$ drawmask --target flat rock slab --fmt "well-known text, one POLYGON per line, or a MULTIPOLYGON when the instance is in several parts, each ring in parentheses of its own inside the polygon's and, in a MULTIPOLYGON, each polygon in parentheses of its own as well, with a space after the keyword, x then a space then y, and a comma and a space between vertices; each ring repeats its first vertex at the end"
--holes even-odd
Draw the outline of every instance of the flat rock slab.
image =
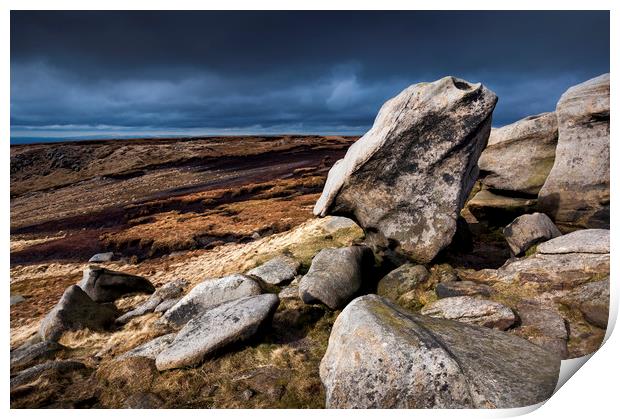
POLYGON ((537 204, 537 200, 532 198, 523 198, 500 195, 487 190, 482 190, 477 193, 467 203, 467 208, 478 221, 484 221, 496 226, 505 226, 517 217, 524 214, 534 212, 537 204))
POLYGON ((343 310, 333 326, 327 350, 320 366, 320 376, 326 390, 326 408, 510 408, 528 406, 544 401, 552 395, 559 376, 560 358, 549 352, 520 338, 507 333, 457 322, 413 314, 376 295, 368 295, 356 299, 343 310))
POLYGON ((553 239, 541 244, 537 248, 537 252, 543 254, 557 254, 580 253, 606 254, 610 253, 610 230, 604 229, 587 229, 585 230, 579 230, 553 239))
POLYGON ((65 348, 64 346, 56 342, 48 341, 44 341, 38 343, 18 348, 11 352, 10 357, 10 363, 11 369, 21 368, 30 364, 38 360, 44 359, 46 360, 54 357, 57 353, 65 348))
POLYGON ((463 296, 476 296, 476 295, 488 297, 492 294, 493 290, 489 285, 481 284, 471 281, 445 281, 447 282, 442 282, 436 285, 435 290, 437 297, 441 299, 445 298, 463 296))
POLYGON ((48 371, 53 371, 61 374, 72 371, 86 368, 86 366, 81 362, 73 360, 58 360, 56 361, 51 361, 38 365, 34 366, 22 371, 10 380, 10 387, 14 388, 33 381, 39 377, 39 376, 48 371))
POLYGON ((443 318, 500 330, 505 330, 515 323, 516 318, 512 310, 504 305, 493 301, 481 299, 469 296, 462 296, 458 297, 450 297, 441 299, 422 307, 421 314, 433 317, 443 318))
POLYGON ((72 330, 78 330, 86 328, 96 331, 105 330, 114 323, 114 320, 118 314, 114 308, 96 303, 76 284, 67 288, 57 304, 46 316, 41 322, 39 329, 39 333, 43 340, 50 341, 58 341, 64 332, 72 330))
POLYGON ((521 255, 533 245, 558 237, 562 235, 560 231, 546 214, 537 213, 527 214, 518 217, 511 223, 503 229, 504 236, 513 254, 518 256, 521 255))
POLYGON ((434 82, 411 85, 382 106, 371 129, 348 149, 347 154, 331 168, 322 194, 314 208, 314 215, 341 214, 352 214, 366 233, 368 242, 378 249, 391 249, 419 263, 426 263, 432 260, 438 252, 450 244, 455 231, 458 215, 478 175, 477 161, 486 144, 491 128, 491 117, 498 97, 480 83, 475 84, 453 77, 446 77, 434 82))
POLYGON ((132 319, 155 311, 159 309, 159 312, 165 311, 174 305, 180 298, 183 295, 184 289, 188 284, 185 280, 179 279, 166 284, 156 290, 145 302, 134 309, 126 313, 122 316, 116 319, 116 323, 123 324, 127 323, 132 319), (162 306, 165 301, 167 303, 162 306))
POLYGON ((234 300, 245 297, 259 295, 263 291, 256 281, 246 276, 239 274, 235 274, 229 276, 217 279, 208 279, 195 286, 191 291, 167 311, 166 311, 161 320, 167 324, 176 327, 182 326, 195 316, 200 315, 210 308, 228 301, 234 300))
POLYGON ((122 360, 134 357, 142 357, 152 359, 156 359, 158 355, 170 345, 174 340, 177 334, 175 333, 171 333, 156 338, 120 355, 116 360, 122 360))
POLYGON ((351 246, 342 248, 329 248, 321 250, 314 258, 307 274, 300 280, 299 289, 299 295, 304 303, 309 304, 320 302, 332 309, 342 308, 359 290, 362 284, 364 271, 373 259, 373 252, 367 246, 351 246))
POLYGON ((270 285, 279 285, 293 280, 300 267, 300 262, 293 258, 285 255, 280 255, 253 269, 246 273, 248 275, 253 276, 270 285))
POLYGON ((253 336, 271 317, 277 308, 280 299, 274 294, 264 294, 231 301, 222 304, 189 321, 180 331, 172 343, 156 357, 156 366, 160 371, 194 365, 201 363, 206 357, 231 344, 241 342, 253 336))
POLYGON ((110 270, 96 266, 89 266, 84 270, 82 281, 78 284, 88 295, 94 302, 112 302, 125 295, 135 293, 146 293, 150 294, 155 291, 155 287, 145 278, 138 276, 110 270))

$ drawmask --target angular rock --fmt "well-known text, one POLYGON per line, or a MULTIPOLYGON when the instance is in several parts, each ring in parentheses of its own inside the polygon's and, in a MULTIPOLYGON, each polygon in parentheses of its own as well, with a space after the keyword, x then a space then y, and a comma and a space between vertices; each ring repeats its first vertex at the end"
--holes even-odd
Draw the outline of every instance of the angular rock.
POLYGON ((564 319, 555 309, 551 309, 539 303, 526 302, 518 303, 517 310, 520 320, 520 324, 518 328, 514 329, 515 334, 524 338, 531 342, 548 350, 554 353, 562 359, 566 359, 568 356, 567 342, 568 338, 568 333, 564 319))
POLYGON ((268 284, 275 285, 279 285, 283 283, 291 281, 295 276, 300 266, 300 262, 293 258, 284 255, 280 255, 247 272, 247 275, 253 276, 268 284))
POLYGON ((424 281, 428 278, 429 274, 428 270, 422 265, 418 265, 407 263, 391 271, 380 280, 377 286, 377 294, 390 299, 395 302, 404 294, 415 289, 418 284, 424 281))
POLYGON ((82 281, 78 284, 88 295, 94 302, 112 302, 121 297, 127 294, 136 293, 146 293, 150 294, 154 292, 155 288, 149 281, 142 277, 134 275, 118 272, 95 266, 89 266, 84 270, 82 281))
POLYGON ((609 276, 606 279, 588 283, 574 289, 567 295, 561 298, 562 303, 569 306, 578 308, 582 313, 587 322, 606 330, 608 324, 610 299, 609 292, 609 276))
POLYGON ((606 254, 610 253, 610 230, 602 229, 588 229, 584 230, 579 230, 553 239, 539 245, 536 252, 543 254, 560 254, 579 253, 606 254))
POLYGON ((133 357, 142 357, 152 359, 156 359, 158 355, 170 345, 174 340, 177 334, 175 333, 171 333, 156 338, 120 355, 115 359, 120 360, 124 360, 133 357))
POLYGON ((65 347, 56 342, 45 341, 18 348, 10 353, 10 363, 11 369, 17 369, 29 365, 35 361, 43 359, 47 360, 54 357, 56 353, 66 348, 65 347))
POLYGON ((166 284, 159 288, 142 304, 136 308, 126 313, 122 316, 116 319, 116 323, 123 324, 127 323, 132 319, 154 311, 165 311, 177 303, 183 293, 184 289, 188 284, 186 280, 179 279, 166 284), (167 303, 162 306, 165 301, 167 303))
POLYGON ((315 215, 338 214, 352 214, 364 229, 368 238, 376 247, 393 249, 420 263, 430 262, 440 250, 449 245, 456 230, 457 217, 478 175, 477 161, 486 144, 491 126, 491 116, 497 100, 496 95, 481 84, 474 84, 452 77, 446 77, 435 82, 412 85, 383 105, 371 129, 349 148, 345 157, 334 165, 330 171, 324 190, 314 209, 315 215))
POLYGON ((113 260, 114 256, 114 252, 106 252, 102 253, 98 253, 92 256, 87 262, 96 263, 109 262, 113 260))
POLYGON ((14 388, 33 381, 39 377, 39 376, 48 371, 53 371, 60 374, 80 369, 86 368, 86 366, 81 362, 73 360, 56 360, 54 361, 49 361, 45 363, 34 366, 22 371, 10 380, 10 387, 14 388))
POLYGON ((271 317, 277 308, 280 299, 274 294, 263 294, 226 302, 209 310, 188 322, 180 331, 172 343, 156 357, 156 368, 161 371, 170 369, 199 364, 208 356, 233 343, 241 342, 253 336, 271 317))
POLYGON ((504 226, 509 223, 517 217, 523 214, 534 212, 537 204, 536 199, 513 197, 499 195, 486 190, 482 190, 467 202, 467 208, 478 221, 485 221, 492 225, 500 226, 504 226))
POLYGON ((49 341, 57 341, 65 331, 76 330, 87 328, 96 331, 104 330, 113 324, 118 312, 113 308, 95 303, 78 285, 74 285, 67 288, 57 304, 46 316, 41 322, 39 329, 39 333, 44 340, 49 341))
POLYGON ((565 229, 586 228, 609 228, 610 176, 610 74, 604 74, 568 89, 561 97, 556 108, 559 126, 559 134, 555 162, 551 171, 539 193, 538 203, 540 211, 550 215, 557 225, 565 229))
POLYGON ((432 317, 448 319, 495 329, 500 330, 506 330, 515 323, 516 318, 512 310, 504 305, 493 301, 481 299, 469 296, 461 296, 457 297, 449 297, 438 300, 423 307, 420 314, 432 317))
POLYGON ((165 300, 160 303, 154 310, 155 313, 164 312, 165 312, 171 308, 178 303, 181 299, 182 298, 173 298, 171 299, 165 300))
POLYGON ((541 242, 563 235, 547 215, 540 213, 533 214, 528 214, 517 217, 514 221, 504 228, 503 233, 513 254, 518 256, 522 254, 532 246, 541 242))
POLYGON ((294 280, 288 285, 281 290, 278 296, 280 300, 295 299, 299 299, 299 283, 301 276, 296 276, 294 280))
POLYGON ((560 359, 553 354, 520 338, 507 333, 456 322, 417 315, 406 311, 375 295, 366 295, 355 300, 344 309, 333 326, 327 350, 320 366, 320 376, 326 390, 326 408, 508 408, 528 406, 545 400, 552 395, 559 376, 560 359))
POLYGON ((260 286, 252 279, 240 274, 236 274, 217 279, 208 279, 195 286, 187 295, 180 300, 163 315, 161 321, 175 327, 180 327, 186 323, 195 316, 201 314, 210 308, 228 301, 234 300, 245 297, 258 295, 262 293, 260 286))
POLYGON ((149 299, 142 304, 136 308, 124 314, 116 319, 116 323, 120 324, 124 324, 135 318, 154 311, 162 301, 158 298, 154 299, 149 299))
POLYGON ((491 130, 487 146, 482 153, 478 162, 480 170, 480 182, 490 189, 536 196, 544 183, 553 165, 558 135, 557 119, 555 113, 549 112, 527 117, 509 125, 491 130))
POLYGON ((492 294, 493 290, 489 285, 481 284, 471 281, 446 281, 438 284, 435 288, 436 296, 441 299, 445 298, 463 296, 476 296, 476 295, 488 297, 492 294))
POLYGON ((372 251, 367 246, 352 246, 341 248, 330 248, 321 250, 313 259, 310 268, 300 281, 299 288, 299 295, 304 303, 309 304, 320 302, 334 310, 343 307, 354 295, 362 285, 364 271, 369 267, 373 257, 372 251))

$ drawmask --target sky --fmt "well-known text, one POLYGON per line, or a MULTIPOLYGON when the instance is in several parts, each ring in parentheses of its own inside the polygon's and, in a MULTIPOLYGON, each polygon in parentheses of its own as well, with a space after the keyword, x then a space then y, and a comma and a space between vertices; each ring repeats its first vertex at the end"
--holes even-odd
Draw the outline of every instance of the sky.
POLYGON ((11 11, 11 142, 32 141, 37 138, 102 138, 254 134, 362 134, 369 129, 381 105, 409 85, 450 75, 485 84, 500 97, 493 118, 493 126, 506 125, 529 115, 553 110, 561 94, 570 86, 609 71, 609 11, 461 12, 404 11, 398 12, 238 12, 192 11, 185 12, 11 11))

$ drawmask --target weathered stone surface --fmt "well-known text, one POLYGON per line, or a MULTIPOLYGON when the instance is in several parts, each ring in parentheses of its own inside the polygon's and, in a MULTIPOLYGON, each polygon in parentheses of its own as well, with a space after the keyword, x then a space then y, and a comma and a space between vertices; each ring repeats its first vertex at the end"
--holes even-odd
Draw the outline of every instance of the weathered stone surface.
POLYGON ((84 270, 82 281, 78 284, 94 302, 113 302, 118 298, 127 294, 136 293, 153 293, 155 290, 154 286, 145 278, 120 272, 113 271, 96 266, 89 266, 84 270))
POLYGON ((178 303, 181 299, 182 298, 173 298, 162 301, 157 307, 154 310, 155 313, 165 312, 171 308, 178 303))
POLYGON ((467 210, 479 221, 485 221, 492 225, 503 226, 507 224, 522 214, 530 213, 535 211, 537 201, 535 199, 512 197, 504 196, 492 193, 488 190, 482 190, 467 202, 467 210))
POLYGON ((281 290, 278 296, 280 300, 294 299, 298 300, 300 299, 299 292, 299 283, 301 276, 297 275, 293 281, 281 290))
POLYGON ((557 225, 568 229, 581 228, 609 228, 610 172, 610 78, 608 73, 569 88, 562 96, 557 104, 556 111, 559 124, 559 136, 553 168, 539 193, 538 205, 541 211, 550 215, 557 225))
POLYGON ((365 268, 369 267, 373 257, 372 251, 367 246, 351 246, 342 248, 330 248, 321 250, 314 258, 307 274, 300 280, 299 289, 299 297, 308 305, 319 301, 332 309, 341 308, 350 300, 361 287, 365 268))
POLYGON ((171 333, 156 338, 120 355, 116 360, 122 360, 133 357, 142 357, 152 359, 156 359, 156 357, 172 343, 176 336, 176 333, 171 333))
POLYGON ((497 100, 496 95, 481 84, 474 84, 452 77, 446 77, 433 83, 421 83, 411 86, 383 105, 371 129, 350 147, 344 159, 337 162, 331 169, 323 193, 314 208, 315 215, 338 214, 352 214, 364 229, 367 237, 378 248, 389 248, 406 255, 420 263, 430 262, 440 250, 449 245, 456 230, 456 219, 478 175, 477 161, 486 144, 491 126, 491 116, 497 100))
POLYGON ((99 263, 112 261, 114 257, 114 253, 112 252, 105 252, 103 253, 98 253, 92 256, 88 261, 88 262, 95 263, 99 263))
POLYGON ((515 334, 524 338, 531 342, 548 350, 554 353, 562 359, 568 358, 568 350, 567 346, 568 334, 565 322, 556 309, 548 307, 540 303, 522 302, 517 305, 517 310, 520 321, 520 326, 513 330, 515 334))
POLYGON ((584 230, 579 230, 553 239, 539 245, 536 252, 543 254, 557 254, 580 253, 605 254, 610 252, 610 230, 602 229, 588 229, 584 230))
POLYGON ((447 281, 439 283, 435 288, 435 291, 438 298, 445 298, 463 296, 473 296, 478 295, 488 297, 492 294, 492 289, 489 285, 481 284, 471 281, 447 281))
POLYGON ((117 315, 117 311, 110 307, 101 305, 95 302, 76 284, 67 288, 57 304, 46 316, 41 322, 39 332, 43 340, 52 341, 57 341, 65 331, 87 328, 93 330, 104 330, 113 324, 114 320, 117 315))
POLYGON ((404 294, 415 289, 418 284, 424 281, 428 278, 429 274, 428 270, 422 265, 418 265, 407 263, 391 271, 380 280, 377 286, 377 294, 390 299, 395 302, 404 294))
POLYGON ((166 284, 156 290, 144 303, 116 319, 116 323, 123 324, 127 323, 132 319, 154 311, 159 312, 165 311, 177 303, 183 294, 184 289, 188 284, 186 280, 180 279, 166 284))
POLYGON ((561 302, 569 306, 578 308, 582 313, 587 322, 601 328, 606 329, 608 323, 610 298, 609 293, 609 276, 606 279, 585 284, 578 287, 573 290, 567 295, 561 298, 561 302))
POLYGON ((279 303, 278 297, 274 294, 262 294, 227 302, 216 307, 191 320, 184 326, 170 345, 156 357, 156 365, 159 371, 199 364, 210 355, 230 344, 243 341, 254 335, 265 322, 269 320, 275 311, 279 303))
POLYGON ((375 295, 366 295, 355 300, 344 309, 333 326, 327 351, 320 365, 320 377, 326 389, 326 407, 331 408, 506 408, 528 406, 542 401, 551 396, 558 379, 560 359, 551 353, 522 339, 504 332, 446 320, 417 315, 406 311, 375 295))
POLYGON ((284 255, 280 255, 247 272, 247 275, 253 276, 268 284, 275 285, 279 285, 292 280, 295 276, 300 266, 300 262, 293 258, 284 255))
POLYGON ((514 221, 504 228, 503 233, 513 254, 518 256, 522 254, 532 246, 539 243, 561 236, 561 232, 555 225, 547 215, 540 213, 527 214, 517 217, 514 221))
POLYGON ((544 183, 553 165, 558 135, 557 119, 555 113, 550 112, 524 118, 504 127, 492 129, 489 138, 487 146, 482 153, 478 162, 481 182, 490 189, 526 194, 536 196, 544 183))
POLYGON ((18 348, 11 352, 10 357, 10 363, 11 369, 15 369, 22 368, 36 361, 43 359, 47 360, 54 357, 56 353, 64 349, 65 347, 56 342, 46 341, 45 341, 18 348))
POLYGON ((123 315, 116 319, 116 323, 120 324, 124 324, 135 318, 154 311, 156 307, 160 304, 161 300, 158 298, 154 299, 149 299, 135 309, 131 310, 123 315))
POLYGON ((512 310, 504 305, 493 301, 481 299, 469 296, 461 296, 457 297, 449 297, 438 300, 423 307, 421 311, 421 314, 433 317, 448 319, 495 329, 500 330, 506 330, 515 323, 516 318, 512 310))
POLYGON ((217 279, 207 279, 196 286, 184 297, 166 312, 161 319, 163 322, 176 327, 182 326, 195 316, 201 314, 208 309, 225 302, 245 297, 258 295, 262 293, 260 286, 252 279, 246 276, 239 274, 235 274, 229 276, 217 279))
POLYGON ((41 375, 46 372, 51 371, 61 374, 80 369, 86 368, 84 364, 81 362, 73 360, 57 360, 55 361, 49 361, 45 363, 34 366, 22 371, 10 380, 10 387, 12 388, 17 387, 35 380, 41 375))

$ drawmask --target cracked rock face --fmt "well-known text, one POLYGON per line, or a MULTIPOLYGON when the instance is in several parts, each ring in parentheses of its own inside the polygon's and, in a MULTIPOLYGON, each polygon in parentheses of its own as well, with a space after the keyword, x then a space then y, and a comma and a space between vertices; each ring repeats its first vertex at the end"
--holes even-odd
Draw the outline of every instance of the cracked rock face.
POLYGON ((455 232, 458 215, 478 175, 477 161, 486 144, 491 127, 491 116, 498 97, 481 84, 474 84, 452 77, 447 77, 432 83, 420 83, 409 87, 382 106, 371 129, 350 147, 345 157, 334 165, 330 171, 323 192, 314 209, 316 215, 336 214, 351 215, 364 229, 370 243, 379 248, 389 248, 420 263, 430 262, 438 252, 449 244, 455 232))
POLYGON ((320 365, 320 377, 326 389, 326 404, 328 408, 509 408, 527 406, 546 400, 552 394, 558 379, 560 360, 558 356, 520 338, 507 333, 457 322, 413 314, 402 309, 375 295, 368 295, 356 299, 345 308, 333 326, 327 351, 320 365))
POLYGON ((557 225, 568 229, 581 228, 609 228, 610 174, 610 74, 605 74, 572 87, 562 95, 556 107, 559 135, 554 165, 538 196, 539 209, 552 217, 557 225))

